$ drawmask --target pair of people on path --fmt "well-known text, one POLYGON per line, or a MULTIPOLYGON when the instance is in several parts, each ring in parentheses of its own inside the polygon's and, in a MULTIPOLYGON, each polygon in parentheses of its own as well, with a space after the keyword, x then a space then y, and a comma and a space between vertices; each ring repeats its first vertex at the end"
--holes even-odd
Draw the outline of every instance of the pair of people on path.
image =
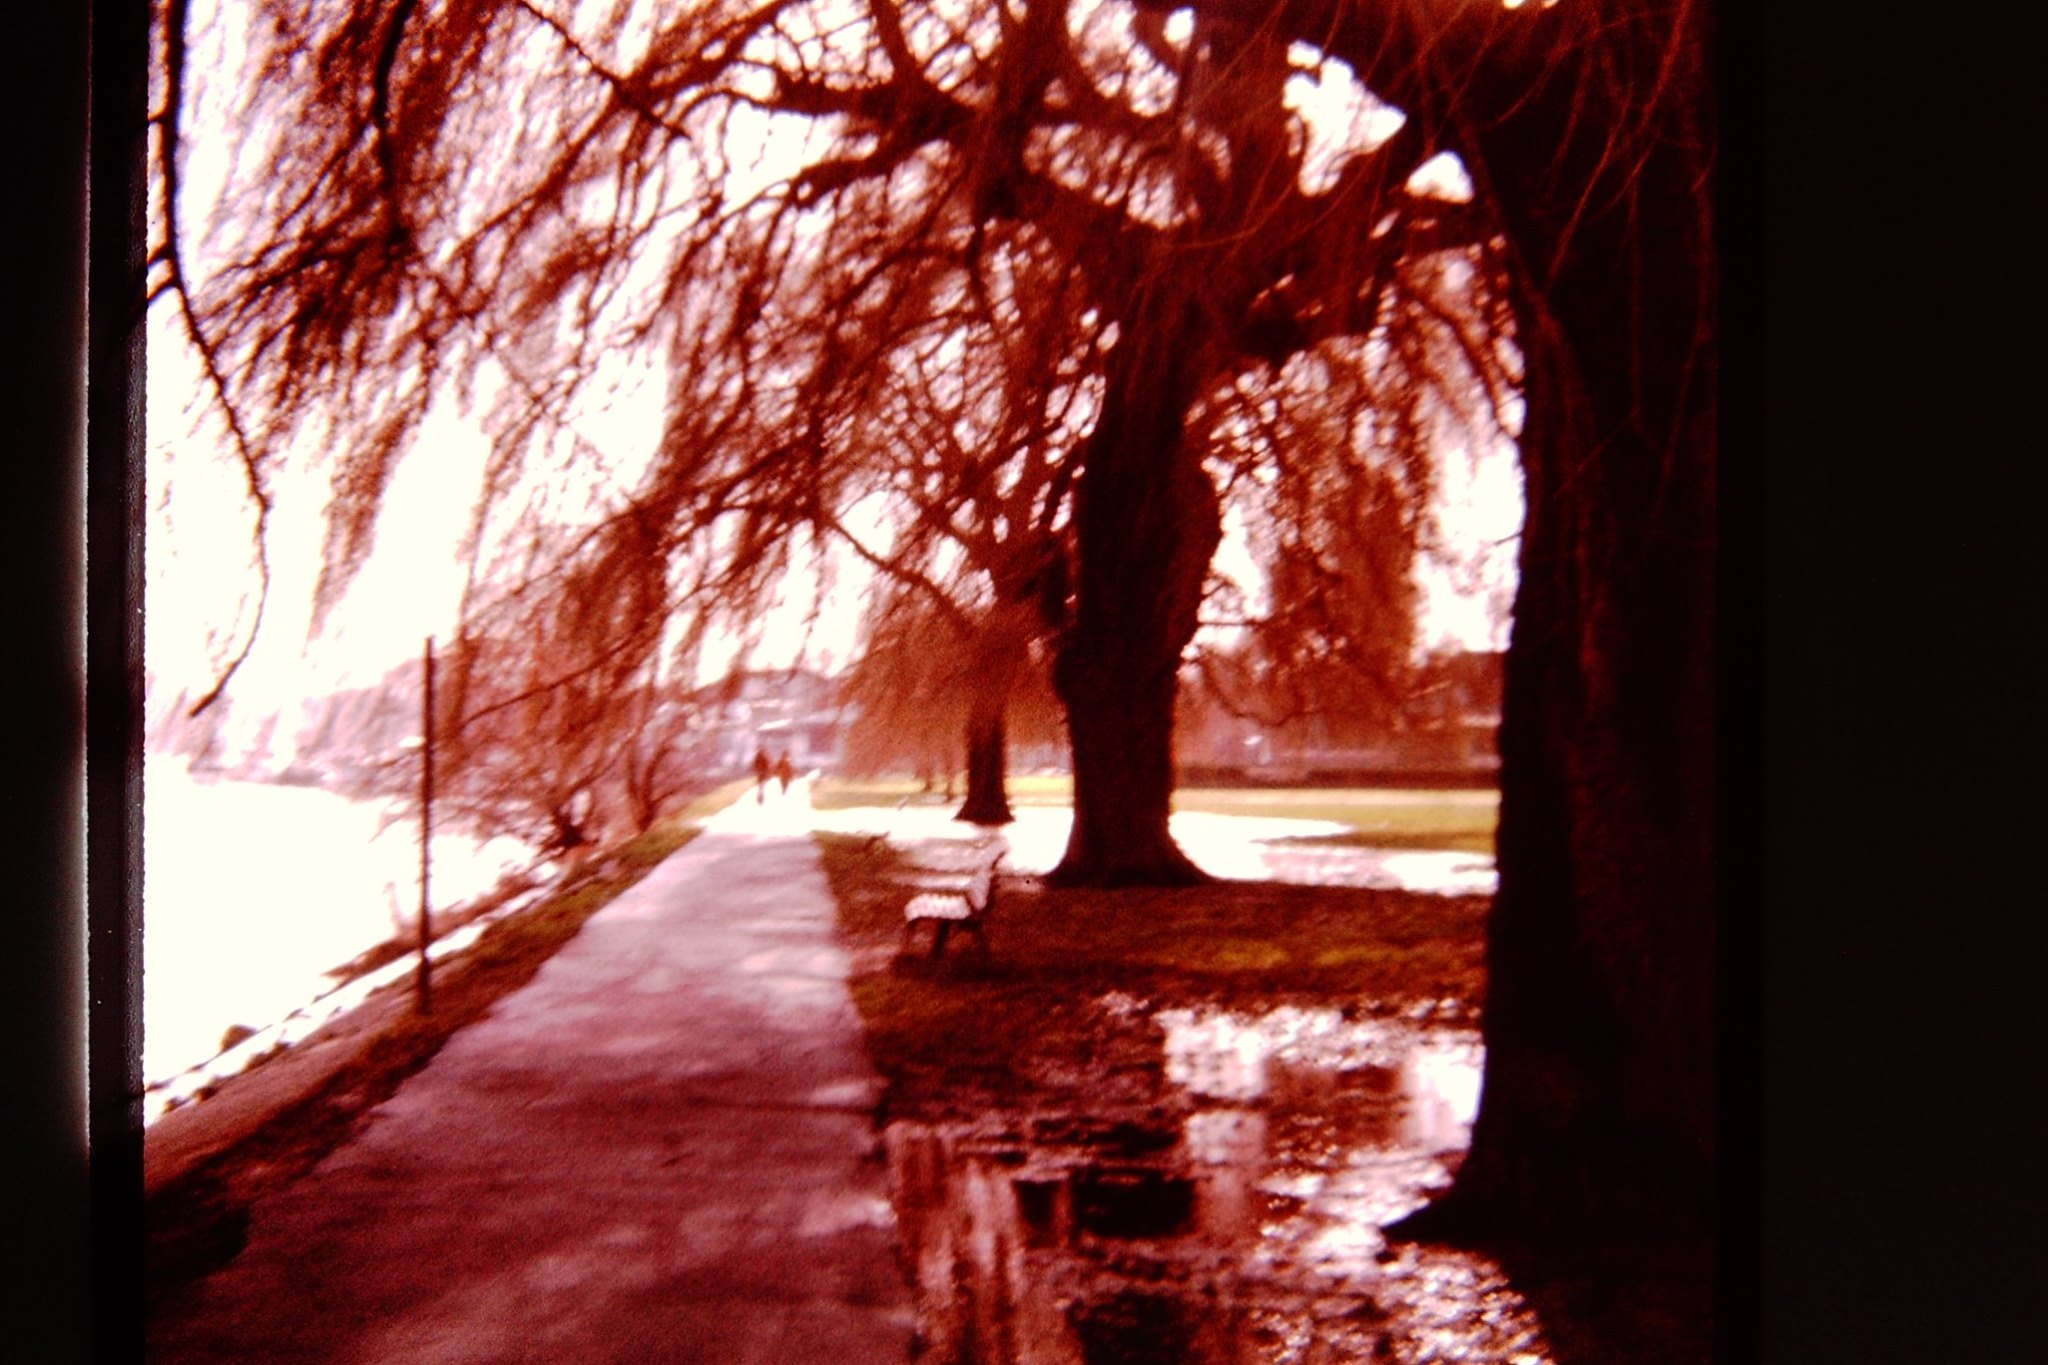
POLYGON ((787 753, 783 753, 771 764, 764 750, 757 748, 752 764, 757 782, 757 803, 765 803, 765 794, 768 780, 772 772, 778 781, 781 793, 786 794, 795 774, 793 766, 787 753))

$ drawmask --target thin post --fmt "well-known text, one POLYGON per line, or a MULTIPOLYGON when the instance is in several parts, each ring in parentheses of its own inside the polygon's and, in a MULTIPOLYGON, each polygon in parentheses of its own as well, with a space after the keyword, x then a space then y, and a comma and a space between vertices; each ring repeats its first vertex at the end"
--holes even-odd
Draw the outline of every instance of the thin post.
POLYGON ((421 766, 420 897, 418 923, 418 969, 416 981, 416 1009, 421 1014, 431 1013, 431 988, 429 956, 430 926, 431 811, 433 796, 434 713, 434 639, 430 634, 425 641, 423 657, 424 690, 423 695, 421 766))

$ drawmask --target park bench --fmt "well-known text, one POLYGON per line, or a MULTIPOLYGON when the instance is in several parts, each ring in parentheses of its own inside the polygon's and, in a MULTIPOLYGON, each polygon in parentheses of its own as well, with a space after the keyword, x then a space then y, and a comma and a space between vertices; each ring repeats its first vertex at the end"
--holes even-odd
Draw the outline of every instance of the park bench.
POLYGON ((973 933, 984 954, 988 951, 983 925, 994 901, 997 870, 1007 852, 1007 844, 998 836, 977 842, 968 853, 964 870, 957 868, 938 870, 958 878, 953 884, 935 885, 928 879, 921 883, 928 888, 910 897, 904 908, 904 949, 909 950, 919 924, 933 925, 929 955, 936 958, 942 954, 949 936, 955 929, 973 933))

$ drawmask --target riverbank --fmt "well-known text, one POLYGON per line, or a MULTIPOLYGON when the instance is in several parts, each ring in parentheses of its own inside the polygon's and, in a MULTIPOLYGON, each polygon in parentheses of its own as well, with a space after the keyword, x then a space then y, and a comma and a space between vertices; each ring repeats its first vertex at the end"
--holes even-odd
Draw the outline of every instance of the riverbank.
POLYGON ((239 1250, 251 1205, 295 1182, 350 1135, 361 1116, 389 1097, 457 1032, 482 1017, 502 998, 523 986, 590 918, 695 837, 707 807, 725 804, 733 793, 726 790, 663 821, 618 849, 600 854, 531 905, 488 926, 467 949, 433 967, 430 1011, 420 1013, 411 973, 384 986, 295 1044, 278 1050, 215 1084, 203 1098, 166 1113, 145 1132, 144 1187, 149 1280, 152 1298, 224 1263, 239 1250))
MULTIPOLYGON (((176 759, 154 754, 144 762, 144 1079, 156 1090, 223 1051, 225 1037, 263 1030, 335 988, 365 953, 396 936, 416 933, 420 862, 417 824, 395 818, 391 802, 354 799, 336 792, 273 782, 211 780, 192 774, 176 759)), ((513 838, 486 838, 451 828, 438 830, 432 842, 432 890, 437 928, 447 923, 450 910, 487 898, 510 877, 536 868, 541 852, 513 838)))

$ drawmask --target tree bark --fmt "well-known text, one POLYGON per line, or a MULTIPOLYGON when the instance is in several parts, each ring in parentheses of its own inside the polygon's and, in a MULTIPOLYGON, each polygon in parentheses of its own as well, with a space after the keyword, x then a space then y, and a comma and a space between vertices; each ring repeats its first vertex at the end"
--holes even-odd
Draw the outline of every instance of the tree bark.
POLYGON ((1007 698, 978 690, 971 700, 966 730, 966 792, 964 802, 954 819, 983 826, 1010 824, 1015 819, 1006 792, 1006 742, 1005 711, 1007 698))
POLYGON ((1036 601, 1005 575, 995 575, 996 603, 979 620, 968 646, 970 654, 963 685, 969 696, 965 729, 967 766, 965 800, 955 819, 985 826, 1009 824, 1014 818, 1006 793, 1008 718, 1018 682, 1026 666, 1030 641, 1040 624, 1036 601))
MULTIPOLYGON (((1593 184, 1605 174, 1593 118, 1575 139, 1570 82, 1555 81, 1478 144, 1518 266, 1518 325, 1528 372, 1522 450, 1527 515, 1503 704, 1499 884, 1488 935, 1484 1089, 1471 1149, 1448 1196, 1390 1233, 1465 1241, 1524 1235, 1554 1244, 1614 1231, 1666 1233, 1702 1226, 1712 1199, 1714 1146, 1716 397, 1713 358, 1711 189, 1689 128, 1668 129, 1630 174, 1623 208, 1575 222, 1557 187, 1593 184)), ((1698 112, 1704 90, 1678 93, 1698 112)))
POLYGON ((1200 366, 1198 325, 1168 302, 1143 310, 1113 357, 1102 409, 1077 491, 1075 608, 1054 664, 1054 686, 1067 711, 1074 770, 1074 814, 1068 847, 1048 880, 1062 885, 1186 885, 1208 880, 1175 844, 1169 829, 1174 780, 1172 746, 1174 705, 1182 653, 1193 635, 1208 567, 1221 537, 1221 511, 1213 483, 1184 450, 1183 430, 1200 366))
POLYGON ((1024 653, 1024 636, 1015 633, 999 611, 987 621, 975 650, 975 667, 969 671, 967 707, 967 798, 953 818, 974 825, 1007 825, 1016 818, 1010 811, 1008 732, 1010 697, 1024 653))

